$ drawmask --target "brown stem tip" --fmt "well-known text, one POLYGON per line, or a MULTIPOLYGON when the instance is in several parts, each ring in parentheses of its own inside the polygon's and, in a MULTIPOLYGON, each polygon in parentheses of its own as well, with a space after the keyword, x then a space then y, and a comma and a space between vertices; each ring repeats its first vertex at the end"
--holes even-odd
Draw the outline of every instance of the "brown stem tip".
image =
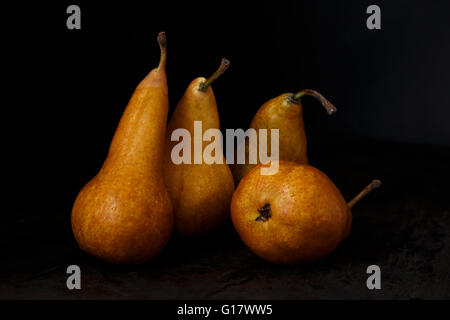
POLYGON ((305 89, 301 91, 294 95, 293 95, 291 99, 293 103, 299 103, 302 96, 307 95, 312 96, 318 100, 326 110, 329 115, 330 115, 334 114, 337 110, 337 108, 329 101, 322 95, 318 92, 314 90, 310 89, 305 89))
POLYGON ((206 92, 209 86, 227 70, 230 65, 230 61, 224 58, 223 58, 219 67, 213 75, 203 83, 199 85, 199 90, 203 92, 206 92))
POLYGON ((166 36, 164 31, 159 33, 157 39, 159 44, 161 48, 166 48, 167 42, 166 36))
POLYGON ((158 35, 157 40, 160 47, 161 53, 160 58, 160 62, 158 68, 158 69, 162 68, 164 69, 166 64, 167 54, 167 41, 166 37, 165 32, 160 32, 158 35))
POLYGON ((375 179, 368 185, 356 196, 348 203, 348 206, 351 208, 360 200, 370 193, 372 191, 375 189, 380 187, 381 185, 381 181, 377 179, 375 179))

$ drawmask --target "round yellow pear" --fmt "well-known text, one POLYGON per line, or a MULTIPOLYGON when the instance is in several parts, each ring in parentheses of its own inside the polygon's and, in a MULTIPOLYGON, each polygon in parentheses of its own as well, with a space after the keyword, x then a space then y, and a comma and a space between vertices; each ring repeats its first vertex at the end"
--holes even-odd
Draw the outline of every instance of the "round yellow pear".
POLYGON ((259 165, 255 167, 242 179, 233 196, 231 207, 231 215, 233 224, 237 232, 248 248, 261 258, 270 262, 281 264, 298 264, 314 262, 327 256, 337 247, 339 243, 349 235, 351 227, 351 207, 360 199, 372 190, 380 185, 380 180, 375 180, 347 205, 339 190, 329 178, 321 171, 309 165, 302 165, 292 162, 278 161, 278 170, 275 174, 267 175, 262 175, 260 170, 264 165, 259 165))

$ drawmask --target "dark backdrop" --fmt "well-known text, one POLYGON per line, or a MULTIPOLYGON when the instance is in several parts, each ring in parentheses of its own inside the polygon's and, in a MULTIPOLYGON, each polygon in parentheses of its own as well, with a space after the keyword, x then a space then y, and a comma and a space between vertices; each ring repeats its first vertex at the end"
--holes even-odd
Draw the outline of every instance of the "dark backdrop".
POLYGON ((216 69, 222 57, 230 58, 232 64, 226 74, 214 84, 223 128, 247 128, 253 115, 263 102, 284 92, 294 92, 304 88, 318 89, 340 109, 334 116, 328 117, 316 101, 308 96, 304 100, 304 114, 312 161, 328 154, 325 146, 358 141, 391 141, 398 143, 450 145, 450 99, 448 93, 450 78, 450 26, 448 1, 321 1, 202 2, 198 1, 168 3, 167 1, 119 2, 72 1, 50 4, 21 2, 13 5, 2 5, 1 29, 2 106, 2 156, 4 164, 3 182, 8 191, 3 193, 3 207, 7 218, 57 216, 68 226, 71 205, 78 191, 97 171, 105 158, 109 144, 122 112, 138 82, 158 63, 159 51, 155 38, 159 31, 166 31, 168 39, 168 76, 171 110, 191 80, 198 76, 208 76, 216 69), (382 29, 373 31, 366 29, 366 7, 374 2, 382 9, 382 29), (66 29, 66 7, 73 3, 80 5, 82 12, 82 30, 66 29))

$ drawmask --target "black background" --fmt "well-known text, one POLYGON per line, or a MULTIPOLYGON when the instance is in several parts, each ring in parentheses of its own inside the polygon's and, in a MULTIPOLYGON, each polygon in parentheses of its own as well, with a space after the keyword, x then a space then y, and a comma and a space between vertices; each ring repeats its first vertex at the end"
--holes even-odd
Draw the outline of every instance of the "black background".
MULTIPOLYGON (((4 163, 2 204, 4 221, 16 226, 25 221, 53 221, 51 230, 59 230, 51 236, 37 233, 36 242, 42 237, 49 241, 73 241, 70 229, 70 211, 77 192, 98 170, 105 159, 112 136, 126 104, 138 82, 158 63, 159 53, 156 36, 159 31, 166 31, 168 42, 168 62, 167 69, 171 112, 191 80, 199 76, 208 76, 216 69, 222 57, 231 59, 231 67, 213 86, 217 98, 222 128, 247 128, 256 111, 265 101, 280 94, 310 88, 318 90, 336 105, 338 112, 330 118, 312 97, 303 98, 304 116, 311 162, 326 172, 349 198, 374 177, 380 177, 388 186, 379 192, 378 199, 395 199, 407 185, 411 187, 403 196, 416 197, 429 187, 433 191, 448 189, 445 181, 450 140, 450 101, 448 88, 450 84, 450 21, 448 17, 450 6, 447 1, 320 1, 201 2, 133 1, 111 2, 82 1, 53 3, 21 2, 2 6, 1 26, 2 112, 2 159, 4 163), (366 29, 366 7, 377 3, 382 9, 382 30, 366 29), (78 4, 82 10, 81 30, 68 30, 66 9, 69 4, 78 4), (361 161, 354 159, 350 166, 340 148, 365 155, 361 161), (395 150, 403 150, 400 159, 395 150), (426 182, 425 175, 435 183, 426 182), (356 176, 358 181, 346 182, 356 176), (415 171, 422 173, 415 179, 415 171)), ((3 233, 3 244, 7 253, 26 247, 28 243, 13 241, 3 233)), ((439 207, 447 213, 448 202, 440 198, 439 207)))
POLYGON ((366 8, 372 1, 292 1, 247 3, 241 2, 104 2, 78 2, 82 10, 82 30, 66 29, 66 7, 72 2, 39 4, 23 3, 2 9, 3 75, 3 151, 7 169, 4 182, 9 186, 6 201, 14 211, 31 204, 47 211, 49 197, 70 201, 78 189, 97 172, 105 157, 117 123, 137 83, 158 63, 159 49, 155 39, 158 31, 167 31, 169 50, 167 68, 171 111, 191 80, 199 76, 208 76, 216 69, 222 57, 230 59, 232 64, 226 74, 213 86, 218 103, 222 128, 247 128, 256 110, 267 100, 280 94, 310 88, 320 91, 337 106, 339 112, 330 118, 313 98, 304 98, 304 115, 312 162, 318 157, 333 156, 320 146, 365 139, 440 145, 450 145, 450 98, 447 90, 450 83, 450 44, 448 40, 450 25, 447 15, 450 6, 444 1, 377 1, 382 8, 382 30, 366 29, 366 8))

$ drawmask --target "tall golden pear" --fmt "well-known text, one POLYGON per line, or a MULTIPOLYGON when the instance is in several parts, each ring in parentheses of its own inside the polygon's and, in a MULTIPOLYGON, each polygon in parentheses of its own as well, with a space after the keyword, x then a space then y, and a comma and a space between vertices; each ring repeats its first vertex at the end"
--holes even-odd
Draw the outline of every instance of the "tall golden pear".
POLYGON ((381 184, 380 180, 374 180, 350 202, 346 203, 340 191, 330 179, 321 171, 311 166, 284 161, 279 161, 278 171, 271 175, 262 175, 260 171, 262 164, 254 168, 244 177, 234 193, 231 206, 231 215, 233 224, 237 232, 247 247, 260 257, 270 262, 282 264, 298 264, 312 262, 323 258, 332 252, 350 233, 352 219, 351 210, 355 203, 381 184))
POLYGON ((223 155, 221 138, 213 135, 208 137, 212 142, 204 141, 213 128, 219 133, 220 124, 216 101, 211 85, 227 68, 229 64, 229 60, 223 59, 219 68, 208 80, 202 77, 197 78, 191 82, 175 109, 169 122, 165 163, 165 178, 174 208, 175 228, 178 233, 184 235, 200 235, 216 230, 229 219, 229 208, 234 190, 234 184, 232 175, 223 155), (180 130, 188 135, 182 141, 177 143, 177 134, 180 130), (181 153, 176 146, 184 143, 186 147, 181 153), (186 161, 180 163, 175 158, 181 157, 186 161), (215 145, 215 151, 211 152, 210 148, 215 145))
MULTIPOLYGON (((303 110, 301 102, 301 98, 306 95, 312 96, 319 100, 329 115, 334 114, 337 110, 328 100, 315 90, 305 89, 296 94, 290 93, 286 93, 279 96, 268 101, 261 106, 255 115, 249 127, 254 129, 258 132, 259 129, 267 129, 268 150, 271 150, 271 129, 279 129, 279 160, 291 161, 301 164, 308 164, 307 151, 307 143, 302 112, 303 110)), ((246 138, 246 164, 236 164, 232 165, 232 170, 236 185, 254 166, 260 163, 259 155, 256 164, 249 163, 249 158, 248 141, 246 138)))
POLYGON ((159 66, 150 72, 140 83, 133 94, 122 116, 113 138, 106 160, 97 175, 85 185, 76 198, 72 211, 72 229, 80 248, 92 255, 113 263, 133 264, 143 262, 156 256, 166 245, 173 229, 173 213, 169 195, 164 183, 163 170, 164 148, 168 107, 168 90, 165 71, 166 57, 166 38, 164 33, 159 33, 158 40, 161 50, 161 56, 159 66))

